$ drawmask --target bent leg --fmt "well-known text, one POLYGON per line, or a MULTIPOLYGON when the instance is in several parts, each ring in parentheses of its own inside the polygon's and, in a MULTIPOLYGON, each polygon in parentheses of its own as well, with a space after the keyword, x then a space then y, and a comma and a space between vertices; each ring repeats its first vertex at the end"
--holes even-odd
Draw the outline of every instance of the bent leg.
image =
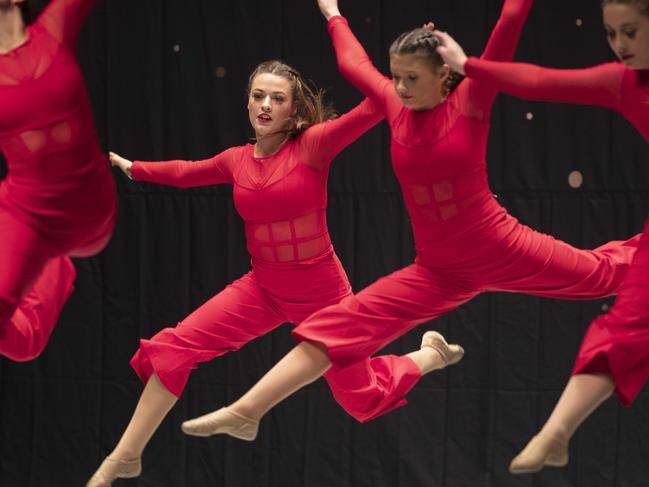
POLYGON ((616 303, 607 314, 596 319, 590 326, 584 339, 571 377, 551 415, 539 433, 512 462, 510 469, 513 473, 526 473, 540 470, 545 466, 564 465, 568 460, 567 446, 570 439, 579 426, 616 390, 622 404, 630 405, 649 375, 649 268, 649 220, 625 279, 621 285, 616 303))
POLYGON ((421 376, 419 370, 411 358, 390 356, 368 359, 370 355, 419 324, 451 310, 477 294, 461 281, 448 276, 439 276, 430 270, 414 264, 379 280, 354 296, 347 297, 339 304, 325 308, 313 314, 293 331, 294 336, 302 343, 287 355, 239 400, 230 406, 233 411, 252 419, 258 419, 277 403, 301 387, 317 379, 333 363, 332 370, 326 374, 336 399, 350 414, 363 422, 406 403, 403 397, 421 376))
POLYGON ((375 282, 357 294, 346 299, 339 306, 327 308, 316 314, 293 331, 296 338, 322 344, 334 365, 325 376, 338 403, 352 416, 363 423, 408 403, 404 397, 421 377, 421 371, 411 354, 404 356, 387 355, 370 358, 377 351, 420 324, 449 312, 474 297, 477 293, 472 284, 448 274, 441 274, 419 265, 413 264, 375 282))
POLYGON ((131 364, 146 386, 130 421, 117 446, 89 481, 88 486, 102 486, 107 481, 121 476, 123 472, 132 472, 134 463, 138 463, 137 475, 139 472, 139 459, 150 439, 177 400, 185 386, 190 372, 198 363, 205 362, 231 351, 236 350, 255 338, 265 334, 285 321, 272 307, 266 297, 256 284, 253 275, 249 273, 227 287, 192 313, 174 328, 166 328, 149 340, 141 340, 141 346, 132 359, 131 364))
POLYGON ((640 240, 640 234, 626 241, 612 241, 593 250, 579 249, 552 237, 535 231, 525 226, 520 226, 520 232, 506 252, 494 261, 495 265, 484 271, 482 281, 486 283, 485 290, 517 292, 552 298, 582 300, 602 298, 619 292, 619 288, 625 278, 635 254, 640 240))
POLYGON ((237 350, 250 341, 267 333, 283 323, 284 319, 274 310, 266 296, 256 283, 252 272, 231 284, 192 313, 175 327, 165 328, 149 340, 141 340, 141 346, 132 359, 130 363, 142 381, 146 383, 154 372, 163 385, 176 397, 180 396, 192 369, 202 362, 209 361, 230 351, 237 350))
POLYGON ((646 381, 649 376, 649 219, 646 224, 644 233, 631 267, 617 297, 616 301, 607 314, 596 319, 588 329, 579 352, 574 369, 572 374, 606 374, 612 376, 615 383, 615 391, 623 405, 630 405, 646 381))
POLYGON ((38 233, 5 213, 0 213, 0 291, 0 353, 15 361, 27 361, 36 358, 44 349, 65 303, 71 294, 76 274, 74 267, 68 257, 51 257, 46 240, 38 233))
POLYGON ((406 356, 387 355, 366 359, 340 370, 330 369, 324 376, 327 381, 335 399, 346 412, 360 422, 366 422, 407 404, 405 396, 419 380, 421 376, 420 370, 412 359, 406 356))

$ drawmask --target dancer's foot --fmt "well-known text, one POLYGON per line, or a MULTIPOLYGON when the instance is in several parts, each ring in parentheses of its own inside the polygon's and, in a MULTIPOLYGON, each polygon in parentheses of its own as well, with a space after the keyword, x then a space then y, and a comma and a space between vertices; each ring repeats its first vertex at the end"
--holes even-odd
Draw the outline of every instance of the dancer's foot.
POLYGON ((139 476, 141 472, 141 462, 140 458, 129 460, 118 460, 107 457, 102 463, 99 468, 87 483, 85 487, 107 487, 111 486, 113 481, 118 478, 133 478, 139 476))
POLYGON ((568 462, 569 457, 568 452, 568 442, 560 438, 538 433, 527 445, 512 461, 509 468, 510 473, 515 474, 520 474, 539 472, 544 466, 559 467, 565 466, 568 462))
POLYGON ((253 441, 257 435, 259 425, 259 421, 248 418, 230 410, 224 407, 218 410, 191 420, 186 421, 182 423, 182 430, 187 434, 193 436, 207 437, 218 434, 226 434, 239 439, 249 441, 253 441))
POLYGON ((441 358, 441 367, 439 360, 434 361, 434 365, 429 366, 430 370, 422 370, 422 375, 432 370, 441 369, 458 362, 463 358, 464 350, 460 345, 454 344, 449 345, 441 334, 435 331, 428 331, 423 335, 421 345, 421 350, 428 348, 434 350, 441 358))

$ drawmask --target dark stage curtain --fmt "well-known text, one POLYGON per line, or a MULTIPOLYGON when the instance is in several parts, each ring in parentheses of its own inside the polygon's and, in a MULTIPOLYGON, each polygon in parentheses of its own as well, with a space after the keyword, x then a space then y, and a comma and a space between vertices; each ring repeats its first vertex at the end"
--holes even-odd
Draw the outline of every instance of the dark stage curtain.
MULTIPOLYGON (((649 397, 644 391, 630 410, 610 400, 588 420, 571 442, 571 465, 530 477, 509 476, 507 463, 544 422, 566 382, 584 330, 613 300, 583 303, 557 301, 513 294, 487 294, 403 337, 384 351, 398 354, 418 348, 422 332, 436 328, 467 349, 465 360, 447 371, 425 377, 408 396, 409 405, 366 425, 357 424, 337 406, 322 379, 299 392, 265 417, 257 442, 246 443, 228 438, 194 439, 181 434, 179 422, 234 401, 293 346, 288 325, 194 371, 183 397, 159 429, 143 457, 144 473, 137 481, 116 481, 115 486, 449 487, 568 486, 590 487, 643 486, 649 476, 649 397)), ((112 242, 99 257, 75 261, 80 277, 43 357, 26 365, 0 359, 0 485, 4 487, 81 486, 117 442, 143 388, 128 364, 141 339, 177 322, 249 268, 241 221, 235 212, 229 187, 210 187, 182 190, 133 182, 115 172, 120 198, 119 220, 112 242)), ((103 146, 133 159, 201 159, 250 139, 245 90, 249 73, 262 60, 280 56, 328 91, 328 97, 342 113, 362 98, 337 72, 325 24, 313 0, 232 1, 212 0, 100 0, 88 21, 78 46, 103 146)), ((625 119, 604 109, 528 102, 500 96, 493 112, 488 161, 492 190, 520 221, 578 246, 591 247, 640 232, 649 207, 649 153, 646 142, 625 119), (585 184, 574 190, 567 182, 570 171, 581 171, 585 184)), ((359 140, 334 161, 329 184, 329 223, 335 247, 356 290, 413 260, 414 252, 408 219, 390 164, 388 132, 384 124, 359 140)), ((502 0, 396 1, 344 1, 340 6, 376 64, 387 74, 387 47, 397 34, 431 19, 450 32, 474 55, 480 52, 500 12, 502 0)), ((521 36, 517 59, 558 67, 582 67, 610 60, 598 2, 589 0, 538 0, 521 36)))

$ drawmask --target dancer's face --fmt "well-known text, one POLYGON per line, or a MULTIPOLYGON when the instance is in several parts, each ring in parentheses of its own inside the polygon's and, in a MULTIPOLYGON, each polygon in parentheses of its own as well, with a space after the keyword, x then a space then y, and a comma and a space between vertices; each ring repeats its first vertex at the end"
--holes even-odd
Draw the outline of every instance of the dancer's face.
POLYGON ((405 106, 415 110, 423 110, 432 108, 440 103, 444 98, 444 84, 449 74, 449 67, 446 65, 436 68, 425 58, 412 54, 391 54, 390 59, 390 66, 395 90, 405 106))
POLYGON ((290 81, 278 75, 267 73, 263 73, 256 76, 252 82, 248 102, 249 119, 258 137, 279 132, 285 128, 288 120, 294 113, 292 90, 290 81))
POLYGON ((627 66, 634 69, 649 69, 649 17, 645 15, 635 6, 622 4, 606 4, 603 9, 603 18, 609 44, 619 59, 627 66))

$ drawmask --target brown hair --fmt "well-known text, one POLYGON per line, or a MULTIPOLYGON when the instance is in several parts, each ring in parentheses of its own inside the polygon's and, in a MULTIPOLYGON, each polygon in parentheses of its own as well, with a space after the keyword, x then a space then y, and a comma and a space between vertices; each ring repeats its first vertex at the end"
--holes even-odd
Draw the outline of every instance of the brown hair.
POLYGON ((278 60, 271 60, 260 63, 249 77, 248 92, 249 97, 253 81, 257 75, 268 73, 279 76, 289 81, 292 89, 293 104, 295 109, 295 114, 290 118, 284 131, 289 139, 295 137, 308 128, 316 124, 335 118, 336 114, 332 107, 324 104, 324 90, 318 89, 313 86, 306 80, 292 67, 278 60))
MULTIPOLYGON (((432 65, 436 69, 444 65, 444 62, 437 49, 439 42, 430 29, 426 28, 417 28, 400 35, 391 45, 389 51, 390 55, 396 54, 397 55, 412 54, 427 59, 432 65)), ((450 94, 459 84, 465 78, 457 72, 451 71, 445 83, 446 95, 450 94)))
POLYGON ((649 17, 649 0, 602 0, 602 7, 612 4, 616 4, 627 5, 635 7, 645 16, 649 17))
POLYGON ((25 0, 25 1, 19 4, 19 6, 23 20, 24 24, 30 24, 34 19, 34 13, 29 1, 25 0))

